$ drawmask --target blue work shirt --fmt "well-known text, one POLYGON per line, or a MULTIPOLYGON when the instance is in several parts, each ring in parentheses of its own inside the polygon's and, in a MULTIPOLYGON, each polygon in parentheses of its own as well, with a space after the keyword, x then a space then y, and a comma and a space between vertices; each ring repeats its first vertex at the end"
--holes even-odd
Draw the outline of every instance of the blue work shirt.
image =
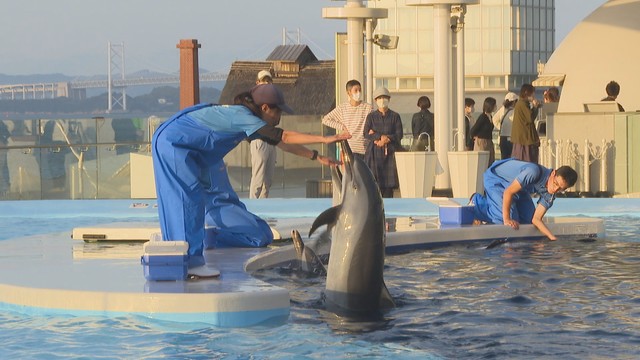
POLYGON ((505 188, 509 186, 514 180, 518 181, 522 187, 522 191, 532 194, 536 193, 540 196, 537 203, 548 209, 553 205, 555 195, 548 192, 546 185, 552 170, 534 163, 512 159, 507 161, 495 163, 489 170, 506 181, 505 188))
POLYGON ((251 136, 259 129, 267 125, 265 121, 254 115, 247 107, 240 105, 216 105, 204 107, 190 112, 188 115, 204 126, 216 132, 244 132, 247 136, 251 136))

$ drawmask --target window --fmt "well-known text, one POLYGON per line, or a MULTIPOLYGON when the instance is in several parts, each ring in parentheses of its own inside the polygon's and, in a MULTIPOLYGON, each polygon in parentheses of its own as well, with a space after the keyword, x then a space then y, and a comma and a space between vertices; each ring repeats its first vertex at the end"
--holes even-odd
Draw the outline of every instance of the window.
POLYGON ((399 78, 399 89, 410 89, 414 90, 417 89, 417 79, 415 78, 399 78))

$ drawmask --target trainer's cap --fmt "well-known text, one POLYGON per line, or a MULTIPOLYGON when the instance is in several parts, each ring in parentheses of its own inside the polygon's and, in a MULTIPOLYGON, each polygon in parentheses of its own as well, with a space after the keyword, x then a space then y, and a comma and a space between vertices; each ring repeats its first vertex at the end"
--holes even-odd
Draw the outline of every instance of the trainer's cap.
POLYGON ((293 114, 293 110, 288 106, 286 105, 285 101, 284 96, 281 90, 272 84, 260 84, 255 86, 251 90, 251 94, 252 98, 257 105, 264 105, 262 104, 274 105, 286 113, 293 114))

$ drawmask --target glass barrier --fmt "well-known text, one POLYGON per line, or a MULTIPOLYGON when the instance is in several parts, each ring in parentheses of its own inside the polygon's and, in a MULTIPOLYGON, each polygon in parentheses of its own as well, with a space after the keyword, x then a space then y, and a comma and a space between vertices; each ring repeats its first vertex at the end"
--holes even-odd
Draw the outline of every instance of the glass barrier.
MULTIPOLYGON (((50 119, 0 120, 0 200, 75 199, 136 199, 155 198, 155 192, 150 143, 153 132, 166 119, 153 116, 136 118, 112 116, 76 119, 50 119)), ((306 183, 330 178, 327 171, 318 162, 305 159, 278 150, 276 170, 269 197, 301 197, 318 195, 306 193, 306 183)), ((241 197, 247 197, 251 178, 251 162, 248 142, 243 142, 225 157, 231 184, 241 197)), ((301 133, 322 134, 324 130, 318 116, 293 117, 283 118, 283 123, 294 122, 301 133)), ((323 154, 328 154, 328 148, 324 145, 310 146, 323 154)))

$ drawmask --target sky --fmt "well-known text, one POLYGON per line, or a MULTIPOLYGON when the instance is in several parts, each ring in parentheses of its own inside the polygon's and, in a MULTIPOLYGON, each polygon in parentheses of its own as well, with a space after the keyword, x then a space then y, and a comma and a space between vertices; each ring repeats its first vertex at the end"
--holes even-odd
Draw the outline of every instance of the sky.
MULTIPOLYGON (((254 0, 101 0, 28 0, 4 2, 0 19, 4 30, 0 40, 0 73, 10 75, 62 73, 71 76, 106 74, 108 69, 108 41, 117 44, 124 43, 125 70, 127 74, 143 69, 166 73, 175 73, 179 67, 179 53, 175 45, 182 39, 197 39, 201 45, 199 52, 200 67, 213 72, 226 72, 234 60, 264 60, 275 46, 282 44, 284 31, 288 38, 309 45, 319 59, 333 59, 335 32, 346 32, 346 21, 321 18, 323 7, 344 7, 345 1, 313 0, 274 0, 269 2, 254 0)), ((556 0, 556 45, 586 16, 607 0, 556 0)))

